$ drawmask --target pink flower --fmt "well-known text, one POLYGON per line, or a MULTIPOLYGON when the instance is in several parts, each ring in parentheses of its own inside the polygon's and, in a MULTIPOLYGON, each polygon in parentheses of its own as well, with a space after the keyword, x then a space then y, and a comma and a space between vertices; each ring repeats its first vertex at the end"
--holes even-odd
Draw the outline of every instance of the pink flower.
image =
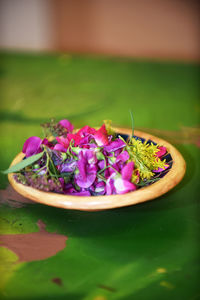
MULTIPOLYGON (((166 147, 161 146, 157 148, 160 150, 156 153, 156 155, 159 159, 160 158, 164 155, 165 155, 167 151, 166 147)), ((167 163, 164 168, 158 168, 157 170, 153 170, 154 173, 158 173, 163 171, 167 169, 169 166, 167 163)))
POLYGON ((42 151, 42 150, 40 146, 42 145, 40 144, 49 145, 49 143, 47 139, 46 138, 42 140, 42 139, 36 136, 31 136, 33 137, 28 138, 25 142, 23 146, 23 150, 22 151, 26 156, 27 157, 31 156, 38 153, 42 151))
POLYGON ((113 152, 126 146, 126 144, 122 141, 124 140, 122 140, 118 138, 118 139, 115 140, 111 142, 107 145, 104 147, 104 150, 108 152, 113 152))
POLYGON ((130 162, 124 166, 121 172, 121 176, 120 174, 116 174, 116 172, 113 172, 108 179, 106 185, 106 193, 107 195, 116 194, 123 194, 132 191, 136 190, 136 186, 131 182, 130 182, 132 175, 134 167, 134 163, 132 162, 130 162))
POLYGON ((67 137, 69 141, 69 143, 72 139, 74 142, 74 146, 79 146, 83 148, 89 148, 87 149, 94 147, 94 143, 90 145, 90 141, 94 139, 97 145, 99 146, 103 146, 108 144, 108 137, 105 126, 104 124, 99 130, 97 130, 88 126, 85 126, 78 131, 77 133, 73 134, 68 134, 67 137))
POLYGON ((167 152, 166 148, 162 146, 158 147, 159 150, 156 154, 156 156, 160 158, 161 157, 167 152))
POLYGON ((72 140, 74 141, 74 145, 75 147, 79 145, 80 145, 81 138, 80 134, 76 133, 77 134, 69 134, 68 133, 67 138, 69 142, 72 140))
POLYGON ((97 193, 99 194, 97 195, 104 195, 105 194, 106 184, 102 181, 98 182, 97 183, 95 186, 94 192, 97 193))
POLYGON ((81 151, 79 154, 79 159, 77 163, 77 168, 78 166, 79 173, 75 175, 76 184, 80 187, 83 188, 89 188, 94 182, 96 178, 97 173, 96 158, 94 153, 90 150, 84 150, 86 151, 81 151))
POLYGON ((134 163, 132 162, 130 162, 124 166, 121 172, 122 178, 123 179, 129 181, 131 180, 132 175, 134 167, 134 163))
POLYGON ((56 137, 56 139, 58 143, 58 144, 55 145, 53 149, 58 151, 65 152, 66 152, 69 146, 69 142, 68 138, 65 138, 61 136, 62 137, 56 137))
POLYGON ((123 161, 121 162, 125 162, 129 159, 129 155, 127 151, 126 150, 122 152, 116 157, 116 162, 123 161))
POLYGON ((129 181, 125 180, 121 177, 120 176, 116 178, 114 182, 114 186, 116 190, 117 195, 118 194, 122 194, 132 191, 136 190, 136 186, 134 184, 129 181))
POLYGON ((82 137, 84 137, 86 135, 91 134, 95 134, 96 133, 96 129, 90 127, 90 126, 87 125, 83 127, 76 133, 78 134, 82 137))
POLYGON ((71 133, 73 131, 74 127, 70 122, 71 121, 69 121, 65 119, 62 120, 58 122, 58 123, 65 128, 66 128, 69 133, 71 133))
POLYGON ((108 144, 108 137, 106 129, 105 124, 103 124, 102 127, 93 134, 95 140, 98 146, 104 146, 108 144))
POLYGON ((166 166, 163 168, 158 168, 157 170, 153 170, 154 173, 159 173, 167 169, 168 167, 169 169, 169 165, 167 163, 166 166))

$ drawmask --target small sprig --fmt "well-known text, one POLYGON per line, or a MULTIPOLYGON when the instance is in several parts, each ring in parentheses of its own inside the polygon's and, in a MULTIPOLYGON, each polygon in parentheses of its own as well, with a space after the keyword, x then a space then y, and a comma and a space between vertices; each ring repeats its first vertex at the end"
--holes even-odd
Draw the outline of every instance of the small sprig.
POLYGON ((67 130, 63 126, 58 123, 56 123, 54 119, 51 119, 51 121, 46 123, 41 124, 42 129, 43 127, 44 136, 47 138, 59 136, 66 136, 67 134, 67 130))
POLYGON ((146 140, 143 144, 141 140, 135 140, 137 139, 134 138, 130 139, 128 144, 126 148, 130 156, 130 161, 133 161, 135 164, 135 168, 139 170, 140 177, 142 180, 147 179, 149 179, 154 176, 153 170, 157 170, 158 168, 162 168, 163 170, 166 166, 166 164, 165 160, 160 160, 160 158, 156 157, 156 153, 159 151, 158 146, 159 145, 154 145, 153 143, 149 144, 146 140))

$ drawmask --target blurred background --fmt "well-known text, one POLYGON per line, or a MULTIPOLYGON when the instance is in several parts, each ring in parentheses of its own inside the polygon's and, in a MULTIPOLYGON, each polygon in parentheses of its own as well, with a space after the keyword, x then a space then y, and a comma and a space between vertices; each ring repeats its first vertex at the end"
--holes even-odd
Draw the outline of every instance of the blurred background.
POLYGON ((200 56, 199 29, 199 1, 161 0, 153 0, 149 1, 145 0, 83 0, 0 0, 0 44, 1 48, 8 49, 36 51, 63 51, 81 53, 91 53, 106 54, 118 56, 173 59, 180 60, 199 60, 200 56))
POLYGON ((114 125, 131 128, 129 109, 133 112, 135 127, 165 139, 173 144, 181 153, 186 161, 187 171, 183 181, 172 191, 156 200, 136 206, 108 211, 91 213, 57 209, 43 205, 28 205, 19 209, 8 208, 19 196, 9 187, 7 177, 0 172, 0 203, 9 205, 1 207, 0 228, 2 234, 30 233, 38 231, 37 223, 40 218, 47 226, 47 231, 62 233, 69 237, 66 248, 55 256, 45 260, 16 264, 17 257, 5 248, 0 247, 3 258, 0 264, 0 268, 4 275, 0 277, 4 284, 3 288, 2 299, 67 299, 103 300, 118 299, 128 300, 137 299, 183 299, 199 299, 200 292, 198 279, 200 275, 199 258, 199 193, 200 101, 200 70, 199 66, 200 54, 200 34, 199 1, 187 0, 0 0, 0 170, 5 170, 16 155, 21 151, 24 141, 31 136, 43 136, 40 124, 52 118, 58 120, 69 119, 77 128, 84 125, 99 126, 104 119, 112 120, 114 125))

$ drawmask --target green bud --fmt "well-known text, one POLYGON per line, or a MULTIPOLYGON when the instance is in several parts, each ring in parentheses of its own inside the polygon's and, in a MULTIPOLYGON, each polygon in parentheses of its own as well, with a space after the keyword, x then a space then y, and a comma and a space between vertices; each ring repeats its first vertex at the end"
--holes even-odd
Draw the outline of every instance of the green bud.
POLYGON ((105 158, 105 157, 102 152, 97 152, 96 155, 97 159, 100 160, 104 160, 105 158))
POLYGON ((62 160, 65 160, 67 157, 67 153, 63 152, 61 154, 62 160))
POLYGON ((116 159, 115 157, 109 157, 109 160, 112 162, 110 163, 115 163, 116 159))
POLYGON ((39 169, 40 167, 40 165, 38 164, 36 164, 32 167, 35 169, 39 169))

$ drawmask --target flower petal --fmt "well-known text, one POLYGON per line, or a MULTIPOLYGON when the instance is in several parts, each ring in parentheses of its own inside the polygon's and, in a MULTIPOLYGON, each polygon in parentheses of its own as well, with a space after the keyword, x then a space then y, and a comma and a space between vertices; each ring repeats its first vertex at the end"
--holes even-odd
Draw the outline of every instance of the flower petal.
POLYGON ((168 167, 169 169, 169 165, 167 163, 166 166, 163 168, 158 168, 157 170, 153 170, 152 172, 157 173, 159 173, 167 169, 168 167))
POLYGON ((93 161, 93 158, 91 158, 92 152, 92 151, 83 149, 85 150, 79 153, 79 159, 77 165, 80 173, 76 174, 75 179, 78 186, 82 188, 89 188, 94 182, 96 178, 97 170, 97 166, 94 164, 90 164, 90 160, 92 159, 93 161))
POLYGON ((88 191, 81 191, 77 192, 69 193, 69 195, 76 196, 91 196, 91 193, 88 191))
POLYGON ((69 146, 69 142, 68 138, 65 138, 61 136, 62 137, 56 137, 57 142, 61 145, 67 150, 69 146))
POLYGON ((157 148, 160 150, 156 153, 157 158, 158 157, 162 157, 167 151, 165 147, 161 146, 157 148))
POLYGON ((130 162, 124 166, 121 172, 122 178, 122 179, 130 181, 131 179, 134 167, 134 163, 132 161, 130 162))
POLYGON ((73 131, 74 127, 71 123, 71 122, 66 119, 64 119, 58 122, 58 123, 65 128, 66 128, 69 133, 71 133, 73 131))
POLYGON ((109 144, 104 147, 104 150, 108 152, 112 152, 117 150, 126 146, 126 142, 125 144, 121 139, 116 139, 116 140, 109 143, 109 144))
POLYGON ((108 137, 107 132, 105 126, 105 124, 103 124, 99 130, 98 129, 94 135, 93 135, 96 142, 98 146, 103 146, 107 145, 109 141, 108 142, 108 137))
POLYGON ((22 151, 26 156, 27 157, 31 156, 40 152, 41 152, 40 146, 42 142, 42 138, 41 140, 40 138, 36 136, 31 136, 33 137, 28 138, 25 142, 23 146, 23 150, 22 151))
POLYGON ((87 134, 95 134, 96 133, 96 129, 90 127, 90 126, 87 125, 83 127, 77 132, 81 137, 83 137, 87 134))
POLYGON ((122 179, 122 177, 118 177, 114 182, 114 186, 116 190, 117 194, 122 194, 132 191, 136 190, 136 186, 132 183, 129 181, 122 179))
POLYGON ((125 162, 129 159, 129 155, 127 151, 124 151, 120 153, 116 158, 116 162, 123 161, 121 162, 125 162))
POLYGON ((106 183, 106 195, 109 195, 116 194, 116 191, 114 185, 114 178, 115 174, 112 174, 108 179, 106 183))
POLYGON ((99 195, 104 195, 106 191, 106 186, 104 182, 102 181, 100 182, 98 182, 95 187, 95 191, 94 189, 95 193, 97 193, 99 195))
POLYGON ((62 152, 66 152, 67 149, 62 145, 60 144, 56 144, 53 148, 53 150, 61 151, 62 152))
POLYGON ((77 166, 77 162, 74 160, 72 159, 67 161, 61 165, 60 170, 61 173, 68 172, 74 172, 77 166))

